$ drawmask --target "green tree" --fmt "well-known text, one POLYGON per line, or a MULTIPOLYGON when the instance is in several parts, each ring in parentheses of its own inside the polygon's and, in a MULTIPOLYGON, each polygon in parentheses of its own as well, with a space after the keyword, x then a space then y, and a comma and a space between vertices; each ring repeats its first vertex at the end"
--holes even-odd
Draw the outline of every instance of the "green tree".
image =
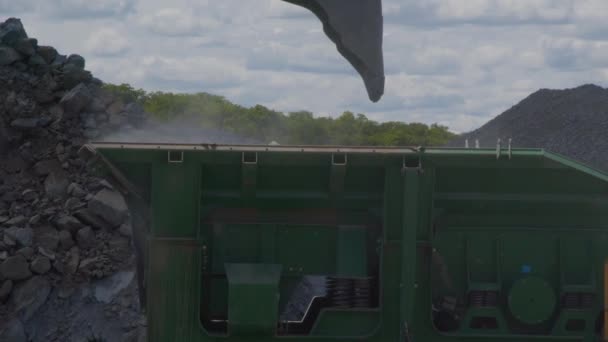
POLYGON ((310 111, 294 111, 286 114, 272 110, 259 104, 249 108, 235 104, 223 97, 202 92, 193 94, 178 94, 167 92, 154 92, 148 93, 140 89, 135 89, 127 84, 114 85, 106 83, 103 88, 126 102, 140 102, 146 111, 157 118, 167 122, 186 118, 206 128, 212 128, 237 134, 249 138, 254 138, 265 143, 275 140, 283 144, 306 145, 357 145, 380 146, 409 146, 413 145, 430 146, 441 146, 456 136, 447 127, 436 124, 428 125, 420 123, 388 122, 379 123, 368 118, 363 114, 346 111, 336 118, 328 117, 316 117, 310 111))

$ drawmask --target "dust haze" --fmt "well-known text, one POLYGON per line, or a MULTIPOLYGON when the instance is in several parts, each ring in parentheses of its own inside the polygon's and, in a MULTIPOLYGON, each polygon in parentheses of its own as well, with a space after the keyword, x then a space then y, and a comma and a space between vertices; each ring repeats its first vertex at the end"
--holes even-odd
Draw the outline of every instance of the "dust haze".
POLYGON ((168 122, 165 122, 150 118, 147 122, 136 127, 127 126, 94 140, 100 142, 144 143, 173 144, 265 144, 269 143, 252 138, 240 136, 234 133, 211 127, 206 127, 201 125, 200 121, 192 117, 178 117, 168 122))

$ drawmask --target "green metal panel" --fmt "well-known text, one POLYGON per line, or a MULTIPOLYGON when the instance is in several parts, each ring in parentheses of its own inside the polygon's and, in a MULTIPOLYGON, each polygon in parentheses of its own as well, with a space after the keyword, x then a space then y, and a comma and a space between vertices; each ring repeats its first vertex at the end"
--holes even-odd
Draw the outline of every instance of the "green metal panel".
POLYGON ((281 266, 272 264, 246 264, 226 263, 225 267, 229 285, 228 314, 228 334, 233 335, 267 335, 272 336, 276 331, 276 324, 278 317, 279 292, 278 287, 280 278, 281 266))
POLYGON ((598 341, 604 300, 603 265, 608 255, 608 176, 574 161, 536 149, 497 150, 276 146, 126 145, 104 143, 86 146, 116 168, 105 173, 121 190, 139 193, 152 212, 146 273, 150 341, 269 341, 275 339, 333 341, 346 338, 374 341, 598 341), (301 278, 310 275, 332 277, 325 295, 312 302, 303 320, 280 321, 269 307, 284 311, 301 278), (242 290, 232 290, 224 264, 245 263, 264 267, 269 264, 280 265, 282 270, 277 282, 258 291, 246 281, 242 290), (231 307, 272 333, 265 336, 243 332, 238 337, 229 335, 231 307), (250 300, 258 292, 257 306, 231 300, 231 293, 240 293, 250 300), (281 294, 277 304, 261 296, 274 290, 281 294), (167 151, 184 152, 179 162, 170 162, 167 151))

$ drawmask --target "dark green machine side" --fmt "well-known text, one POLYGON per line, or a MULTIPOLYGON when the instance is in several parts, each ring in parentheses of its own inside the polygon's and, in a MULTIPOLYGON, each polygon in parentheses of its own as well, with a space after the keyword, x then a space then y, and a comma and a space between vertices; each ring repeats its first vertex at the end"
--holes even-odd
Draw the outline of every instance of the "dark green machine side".
POLYGON ((602 330, 605 286, 603 268, 608 252, 608 176, 572 161, 540 150, 428 149, 264 146, 165 145, 100 143, 86 146, 84 151, 100 160, 106 175, 125 192, 131 206, 148 207, 148 219, 140 220, 147 230, 145 281, 150 341, 267 341, 287 338, 326 342, 346 338, 376 341, 599 341, 602 330), (324 276, 324 294, 311 298, 304 316, 293 320, 281 318, 304 276, 324 276))

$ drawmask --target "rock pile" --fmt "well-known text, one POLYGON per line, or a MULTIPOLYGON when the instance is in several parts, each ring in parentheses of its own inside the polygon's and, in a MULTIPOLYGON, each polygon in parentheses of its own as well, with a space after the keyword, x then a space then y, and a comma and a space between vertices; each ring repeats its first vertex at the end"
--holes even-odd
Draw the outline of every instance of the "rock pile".
MULTIPOLYGON (((136 127, 145 123, 146 115, 141 107, 134 103, 126 104, 114 98, 102 88, 103 83, 86 70, 84 57, 77 55, 61 55, 54 47, 39 45, 36 39, 28 37, 20 20, 11 18, 0 24, 0 322, 12 322, 6 327, 0 326, 0 341, 8 334, 23 335, 23 327, 47 301, 50 293, 58 291, 69 297, 69 288, 96 279, 107 277, 126 267, 131 259, 129 215, 124 199, 109 183, 90 174, 85 163, 78 157, 77 151, 84 142, 118 128, 136 127)), ((37 341, 67 340, 65 335, 29 337, 37 341)))
POLYGON ((497 139, 501 139, 503 147, 511 137, 513 147, 520 147, 543 148, 549 151, 555 152, 603 170, 608 171, 608 108, 608 89, 593 85, 583 85, 573 89, 557 90, 542 89, 532 94, 519 103, 479 128, 469 133, 464 134, 451 142, 448 146, 463 147, 467 138, 471 148, 477 139, 481 147, 496 148, 497 139))

